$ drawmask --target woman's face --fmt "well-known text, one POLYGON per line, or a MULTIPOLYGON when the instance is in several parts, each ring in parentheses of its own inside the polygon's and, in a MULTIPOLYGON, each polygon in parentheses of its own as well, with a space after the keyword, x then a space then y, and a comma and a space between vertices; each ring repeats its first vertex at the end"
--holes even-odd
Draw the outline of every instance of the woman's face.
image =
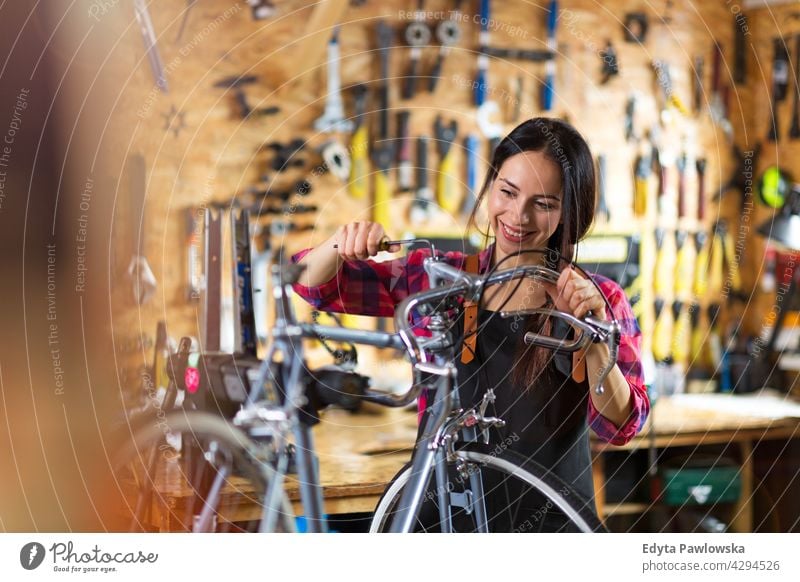
MULTIPOLYGON (((548 240, 556 230, 561 219, 562 184, 560 167, 541 152, 523 152, 510 157, 501 166, 489 192, 488 211, 491 226, 496 236, 496 261, 511 253, 521 250, 546 248, 548 240)), ((521 258, 525 262, 538 262, 538 257, 531 256, 521 258)))

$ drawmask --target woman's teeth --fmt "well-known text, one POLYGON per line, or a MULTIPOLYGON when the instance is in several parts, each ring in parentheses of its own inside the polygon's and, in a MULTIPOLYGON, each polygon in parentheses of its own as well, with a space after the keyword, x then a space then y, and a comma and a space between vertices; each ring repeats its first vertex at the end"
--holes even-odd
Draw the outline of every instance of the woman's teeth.
POLYGON ((501 223, 502 227, 504 231, 509 237, 518 238, 522 238, 530 233, 523 231, 516 230, 512 229, 503 223, 501 223))

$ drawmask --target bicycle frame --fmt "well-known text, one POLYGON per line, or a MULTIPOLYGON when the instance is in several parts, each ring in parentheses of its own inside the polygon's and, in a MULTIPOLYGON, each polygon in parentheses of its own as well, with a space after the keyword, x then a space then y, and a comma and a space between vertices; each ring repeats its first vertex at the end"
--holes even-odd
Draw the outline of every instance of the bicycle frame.
MULTIPOLYGON (((484 287, 526 277, 552 283, 558 280, 559 272, 540 266, 527 266, 497 272, 488 277, 467 273, 446 263, 434 253, 423 262, 431 283, 431 288, 408 297, 397 306, 394 320, 397 333, 377 332, 298 323, 291 302, 292 286, 302 271, 302 265, 272 266, 275 318, 271 343, 246 407, 233 419, 236 424, 247 424, 255 419, 270 424, 267 430, 275 440, 278 470, 265 495, 262 530, 269 532, 276 522, 283 482, 283 469, 288 464, 286 433, 291 430, 295 436, 300 494, 310 532, 326 531, 318 469, 310 427, 300 421, 298 413, 306 403, 302 378, 306 368, 302 345, 303 338, 324 338, 405 351, 412 363, 413 383, 406 393, 398 395, 368 389, 364 399, 387 406, 400 407, 412 403, 426 387, 433 394, 432 410, 412 455, 412 476, 401 497, 400 508, 391 525, 392 533, 411 532, 433 470, 435 475, 442 531, 452 531, 446 464, 456 436, 463 442, 475 442, 479 437, 478 428, 488 440, 488 426, 501 425, 503 420, 484 418, 486 399, 479 412, 461 410, 455 364, 456 339, 453 335, 450 317, 433 307, 429 329, 442 332, 430 338, 417 337, 411 328, 410 317, 415 310, 458 296, 471 300, 479 299, 484 287), (257 391, 263 389, 270 374, 270 366, 278 354, 282 355, 279 383, 287 390, 283 406, 267 409, 257 402, 257 391)), ((530 333, 525 336, 526 342, 565 352, 574 352, 593 342, 605 342, 609 347, 609 361, 598 377, 596 391, 602 393, 602 384, 615 364, 620 331, 617 321, 605 322, 589 316, 579 319, 560 311, 537 309, 522 312, 500 313, 503 317, 523 313, 545 313, 565 320, 580 333, 574 340, 566 341, 530 333)), ((474 506, 479 531, 488 531, 480 474, 471 472, 469 479, 481 502, 474 506)))

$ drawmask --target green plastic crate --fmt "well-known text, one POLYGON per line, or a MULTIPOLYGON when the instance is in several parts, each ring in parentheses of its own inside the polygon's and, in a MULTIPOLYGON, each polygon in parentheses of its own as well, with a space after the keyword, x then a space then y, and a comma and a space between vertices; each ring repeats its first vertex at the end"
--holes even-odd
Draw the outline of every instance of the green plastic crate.
POLYGON ((654 494, 657 501, 670 506, 691 505, 706 505, 737 502, 741 493, 741 478, 739 465, 727 459, 690 459, 684 462, 673 462, 659 468, 654 494))

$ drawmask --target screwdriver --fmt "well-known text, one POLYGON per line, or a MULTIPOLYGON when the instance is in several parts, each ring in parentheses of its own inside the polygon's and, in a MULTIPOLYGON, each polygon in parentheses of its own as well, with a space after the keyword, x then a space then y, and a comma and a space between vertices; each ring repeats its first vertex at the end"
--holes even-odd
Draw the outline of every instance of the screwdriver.
MULTIPOLYGON (((391 246, 396 245, 409 244, 413 243, 418 242, 418 239, 391 240, 387 238, 383 238, 380 242, 378 248, 379 251, 388 251, 391 246)), ((334 244, 332 248, 338 248, 338 244, 334 244)))

